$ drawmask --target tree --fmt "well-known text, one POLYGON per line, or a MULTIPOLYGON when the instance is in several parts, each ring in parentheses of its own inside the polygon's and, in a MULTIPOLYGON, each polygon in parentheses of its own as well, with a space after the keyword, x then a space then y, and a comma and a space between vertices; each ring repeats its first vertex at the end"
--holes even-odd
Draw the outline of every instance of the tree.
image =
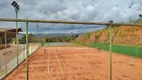
MULTIPOLYGON (((25 44, 26 42, 26 34, 25 34, 21 37, 20 42, 21 44, 25 44)), ((33 34, 28 34, 28 42, 32 42, 34 38, 33 34)))

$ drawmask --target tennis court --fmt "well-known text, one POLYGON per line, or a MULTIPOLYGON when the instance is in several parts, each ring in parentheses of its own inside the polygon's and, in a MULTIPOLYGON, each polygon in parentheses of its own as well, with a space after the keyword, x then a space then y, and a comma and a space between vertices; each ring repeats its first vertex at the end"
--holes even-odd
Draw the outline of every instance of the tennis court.
MULTIPOLYGON (((81 46, 49 46, 47 47, 42 47, 37 50, 29 59, 29 79, 32 80, 109 80, 109 68, 110 70, 109 63, 109 52, 108 52, 101 50, 101 52, 98 51, 98 49, 81 46)), ((142 59, 134 58, 135 57, 126 56, 118 54, 113 54, 113 80, 142 80, 142 59)), ((26 62, 24 62, 14 71, 4 80, 25 80, 26 78, 26 62)))

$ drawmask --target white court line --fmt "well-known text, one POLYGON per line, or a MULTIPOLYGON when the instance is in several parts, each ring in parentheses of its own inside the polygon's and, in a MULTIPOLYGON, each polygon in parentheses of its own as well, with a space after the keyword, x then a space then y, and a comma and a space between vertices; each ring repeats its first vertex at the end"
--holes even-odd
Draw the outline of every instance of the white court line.
POLYGON ((79 57, 83 62, 85 60, 80 56, 75 53, 74 54, 79 57))
POLYGON ((83 62, 85 60, 80 56, 72 51, 72 53, 76 55, 76 57, 80 58, 83 62))
POLYGON ((48 61, 48 73, 49 75, 50 67, 50 50, 48 50, 48 58, 49 56, 48 61))
POLYGON ((60 67, 62 74, 63 72, 63 70, 58 57, 57 53, 55 53, 56 55, 57 60, 60 67))
POLYGON ((80 58, 80 61, 81 59, 84 63, 86 60, 86 64, 89 66, 91 64, 87 63, 90 62, 89 59, 86 59, 80 56, 79 54, 75 53, 73 53, 77 56, 76 57, 80 58))
MULTIPOLYGON (((69 73, 67 74, 76 73, 80 73, 84 72, 85 73, 89 73, 82 70, 78 70, 76 71, 66 71, 63 73, 69 73)), ((51 72, 53 73, 49 73, 52 74, 62 74, 62 72, 51 72)))

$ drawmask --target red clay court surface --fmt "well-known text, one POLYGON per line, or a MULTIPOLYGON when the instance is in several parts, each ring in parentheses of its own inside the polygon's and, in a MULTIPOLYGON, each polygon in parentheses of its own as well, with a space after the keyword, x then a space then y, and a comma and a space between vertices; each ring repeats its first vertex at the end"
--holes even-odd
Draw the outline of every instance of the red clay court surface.
MULTIPOLYGON (((109 77, 109 52, 104 51, 98 52, 98 50, 93 48, 78 46, 80 47, 75 47, 71 46, 73 47, 43 47, 37 50, 29 59, 29 80, 107 80, 111 79, 109 77), (46 49, 46 53, 44 53, 44 49, 46 49)), ((113 80, 142 80, 142 59, 139 59, 134 57, 126 56, 118 54, 113 53, 113 80)), ((19 66, 16 70, 11 73, 5 80, 26 80, 26 66, 25 61, 23 64, 19 66)))

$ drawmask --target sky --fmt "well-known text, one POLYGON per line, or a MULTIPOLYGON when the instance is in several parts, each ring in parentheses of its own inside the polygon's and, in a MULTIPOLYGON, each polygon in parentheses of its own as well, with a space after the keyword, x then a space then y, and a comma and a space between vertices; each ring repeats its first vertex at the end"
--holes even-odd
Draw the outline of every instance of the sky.
MULTIPOLYGON (((86 21, 103 22, 107 22, 111 20, 112 20, 115 22, 127 22, 130 20, 135 20, 139 18, 139 14, 141 14, 142 12, 142 0, 14 0, 20 5, 19 18, 30 19, 34 19, 53 20, 59 20, 78 21, 86 21)), ((15 13, 14 9, 11 5, 11 2, 12 4, 13 0, 0 0, 0 17, 3 18, 15 18, 15 13)), ((88 32, 93 30, 94 28, 93 26, 88 28, 84 28, 82 29, 79 25, 78 28, 71 28, 71 26, 69 26, 67 27, 71 29, 66 29, 66 28, 62 26, 60 29, 56 30, 59 26, 52 26, 52 28, 51 29, 47 28, 48 29, 44 28, 45 32, 50 30, 50 32, 56 32, 54 33, 63 32, 70 32, 68 31, 77 32, 88 32)), ((44 25, 38 25, 40 26, 44 26, 46 27, 45 23, 44 25)))

